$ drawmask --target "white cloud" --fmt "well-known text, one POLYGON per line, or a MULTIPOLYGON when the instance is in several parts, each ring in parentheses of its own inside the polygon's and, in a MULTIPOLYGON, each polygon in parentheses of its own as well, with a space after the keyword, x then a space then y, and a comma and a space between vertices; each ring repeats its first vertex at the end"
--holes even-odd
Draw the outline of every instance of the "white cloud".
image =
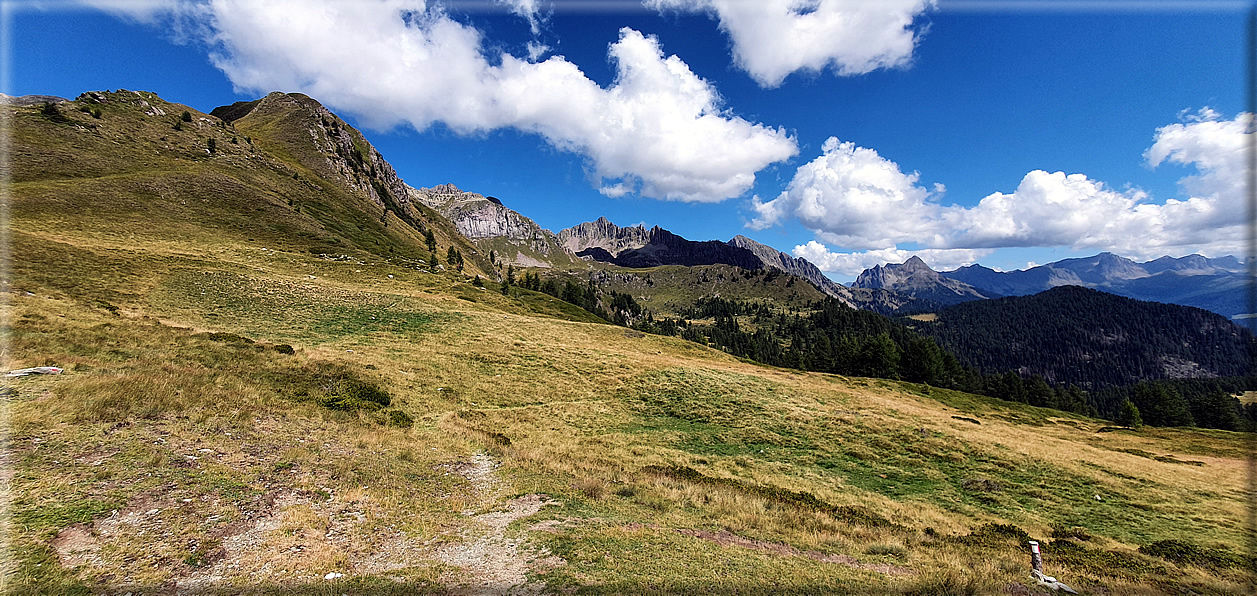
POLYGON ((495 0, 500 4, 507 6, 512 13, 525 19, 529 22, 530 28, 533 35, 540 34, 540 24, 544 19, 540 14, 539 0, 495 0))
MULTIPOLYGON (((304 92, 338 111, 351 112, 372 128, 384 129, 406 123, 421 131, 438 122, 461 134, 475 134, 506 127, 540 134, 553 146, 587 156, 594 187, 637 188, 642 195, 673 200, 714 202, 742 195, 753 185, 756 171, 797 153, 796 141, 783 130, 747 121, 725 110, 716 88, 693 73, 677 56, 665 56, 656 38, 625 28, 608 50, 618 75, 606 89, 589 79, 576 65, 557 55, 543 61, 503 54, 493 63, 484 46, 481 32, 450 17, 439 7, 420 0, 185 0, 170 0, 168 15, 202 13, 212 47, 211 61, 241 90, 260 94, 277 90, 304 92)), ((534 14, 536 4, 517 0, 508 4, 534 14)))
POLYGON ((859 75, 883 68, 901 67, 909 64, 919 36, 913 25, 914 20, 935 4, 934 0, 642 0, 646 6, 660 11, 671 10, 714 13, 722 28, 731 38, 735 62, 764 87, 777 87, 791 73, 802 70, 818 73, 830 68, 840 75, 859 75))
POLYGON ((797 246, 791 251, 794 256, 807 259, 823 271, 851 277, 855 277, 866 269, 888 263, 901 263, 913 256, 918 256, 936 271, 949 270, 974 263, 994 251, 990 249, 933 249, 909 250, 894 248, 880 249, 856 252, 834 252, 818 241, 810 241, 806 244, 797 246))
POLYGON ((1252 119, 1247 113, 1228 121, 1207 108, 1175 124, 1160 128, 1144 157, 1153 168, 1167 162, 1193 166, 1198 173, 1181 179, 1180 185, 1187 198, 1154 203, 1142 190, 1117 191, 1083 174, 1035 170, 1026 174, 1012 193, 994 192, 973 206, 943 205, 920 183, 917 173, 903 174, 898 165, 870 150, 830 138, 821 156, 799 168, 785 191, 771 202, 751 201, 757 216, 748 227, 763 229, 792 216, 813 231, 819 240, 794 249, 796 254, 815 261, 823 270, 848 272, 859 264, 878 260, 898 262, 912 253, 926 258, 926 250, 940 251, 931 258, 953 264, 971 259, 968 255, 1003 247, 1068 247, 1079 250, 1104 250, 1140 259, 1197 252, 1211 256, 1243 253, 1248 225, 1245 204, 1245 160, 1252 119), (863 252, 831 252, 822 242, 863 252), (904 251, 899 244, 922 246, 925 250, 904 251))
POLYGON ((529 41, 526 45, 526 49, 529 62, 536 62, 543 56, 551 50, 550 46, 534 41, 529 41))
POLYGON ((1231 208, 1241 208, 1244 197, 1244 176, 1248 149, 1246 133, 1251 133, 1252 115, 1242 114, 1231 120, 1225 120, 1215 111, 1207 107, 1194 114, 1183 114, 1183 122, 1159 128, 1156 133, 1154 144, 1143 154, 1149 165, 1155 167, 1167 162, 1183 165, 1194 165, 1200 174, 1187 177, 1180 181, 1181 189, 1190 196, 1217 197, 1231 208))
POLYGON ((764 203, 755 198, 752 205, 758 216, 749 227, 760 229, 773 225, 789 214, 795 217, 829 243, 856 249, 880 248, 906 242, 937 244, 943 242, 936 225, 942 211, 931 192, 918 185, 918 173, 904 174, 895 163, 880 156, 876 151, 831 137, 824 143, 822 156, 798 168, 787 188, 774 200, 764 203))

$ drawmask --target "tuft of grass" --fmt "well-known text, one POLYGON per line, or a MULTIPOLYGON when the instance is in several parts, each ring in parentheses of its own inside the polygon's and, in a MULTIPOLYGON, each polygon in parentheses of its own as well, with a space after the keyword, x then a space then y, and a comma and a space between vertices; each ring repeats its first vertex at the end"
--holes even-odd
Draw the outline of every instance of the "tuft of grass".
POLYGON ((1170 539, 1159 541, 1139 547, 1138 552, 1170 561, 1180 565, 1184 564, 1219 569, 1238 567, 1248 565, 1249 569, 1253 568, 1253 562, 1240 555, 1223 548, 1214 548, 1201 546, 1187 541, 1170 539))
POLYGON ((367 410, 377 410, 391 404, 392 399, 388 392, 373 383, 352 377, 345 376, 332 379, 323 388, 323 394, 317 398, 319 404, 329 409, 345 411, 362 409, 367 410))

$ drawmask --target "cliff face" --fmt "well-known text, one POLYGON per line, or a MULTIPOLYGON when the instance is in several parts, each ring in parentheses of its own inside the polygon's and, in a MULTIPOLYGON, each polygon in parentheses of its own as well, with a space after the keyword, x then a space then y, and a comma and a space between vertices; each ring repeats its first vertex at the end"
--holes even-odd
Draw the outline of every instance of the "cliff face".
POLYGON ((323 179, 336 181, 366 196, 369 200, 392 213, 418 230, 426 229, 422 215, 411 203, 408 188, 393 168, 362 134, 315 100, 303 94, 274 92, 260 99, 217 108, 210 113, 245 130, 266 131, 265 142, 278 152, 289 155, 323 179))
POLYGON ((443 184, 430 188, 408 189, 410 197, 433 209, 448 219, 465 237, 479 245, 483 252, 494 251, 506 262, 530 266, 555 266, 571 262, 574 258, 560 243, 554 233, 542 228, 534 221, 504 206, 500 200, 461 190, 451 184, 443 184))
POLYGON ((563 247, 574 253, 579 253, 591 248, 597 248, 614 256, 626 251, 643 247, 650 242, 650 232, 641 226, 620 228, 604 217, 592 222, 586 222, 559 232, 557 238, 563 247))

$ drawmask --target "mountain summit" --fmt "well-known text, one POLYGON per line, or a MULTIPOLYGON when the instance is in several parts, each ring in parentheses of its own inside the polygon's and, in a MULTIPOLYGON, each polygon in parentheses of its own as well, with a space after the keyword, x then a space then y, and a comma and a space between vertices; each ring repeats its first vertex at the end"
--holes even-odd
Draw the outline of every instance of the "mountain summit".
POLYGON ((927 300, 943 305, 949 305, 967 301, 996 297, 996 293, 985 293, 966 283, 945 277, 932 269, 919 257, 913 256, 901 264, 890 264, 876 266, 861 273, 852 286, 856 288, 879 289, 894 291, 917 300, 927 300))

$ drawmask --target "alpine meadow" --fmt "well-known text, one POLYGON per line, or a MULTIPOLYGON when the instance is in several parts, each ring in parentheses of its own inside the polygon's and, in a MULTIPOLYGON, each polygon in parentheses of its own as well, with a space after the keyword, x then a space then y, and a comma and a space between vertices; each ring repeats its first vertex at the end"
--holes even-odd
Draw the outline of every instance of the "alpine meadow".
MULTIPOLYGON (((1237 294, 1252 283, 1252 259, 1233 214, 1253 119, 1222 99, 1136 134, 1147 186, 1121 185, 1127 169, 1097 164, 1114 182, 998 162, 996 155, 1024 152, 1055 170, 1076 166, 1039 145, 1086 145, 1061 132, 964 158, 1025 176, 1015 190, 961 203, 987 179, 930 184, 961 157, 883 142, 850 115, 851 137, 809 137, 813 121, 775 120, 775 109, 801 93, 870 112, 937 68, 930 41, 959 52, 948 28, 961 18, 1004 25, 1032 17, 964 2, 766 2, 655 0, 622 3, 389 1, 273 3, 78 0, 61 7, 25 6, 18 27, 71 19, 172 37, 160 43, 201 57, 213 101, 162 87, 31 90, 21 65, 0 104, 5 173, 4 367, 0 592, 7 594, 467 594, 1240 594, 1255 590, 1252 465, 1257 386, 1251 305, 1237 294), (713 58, 686 58, 714 40, 713 58)), ((73 44, 75 66, 130 80, 73 44)), ((921 128, 919 143, 963 142, 959 132, 921 128)), ((1011 140, 1004 113, 993 113, 982 134, 1011 140)), ((945 85, 937 99, 967 114, 945 85)), ((18 61, 36 47, 16 38, 18 61)))

